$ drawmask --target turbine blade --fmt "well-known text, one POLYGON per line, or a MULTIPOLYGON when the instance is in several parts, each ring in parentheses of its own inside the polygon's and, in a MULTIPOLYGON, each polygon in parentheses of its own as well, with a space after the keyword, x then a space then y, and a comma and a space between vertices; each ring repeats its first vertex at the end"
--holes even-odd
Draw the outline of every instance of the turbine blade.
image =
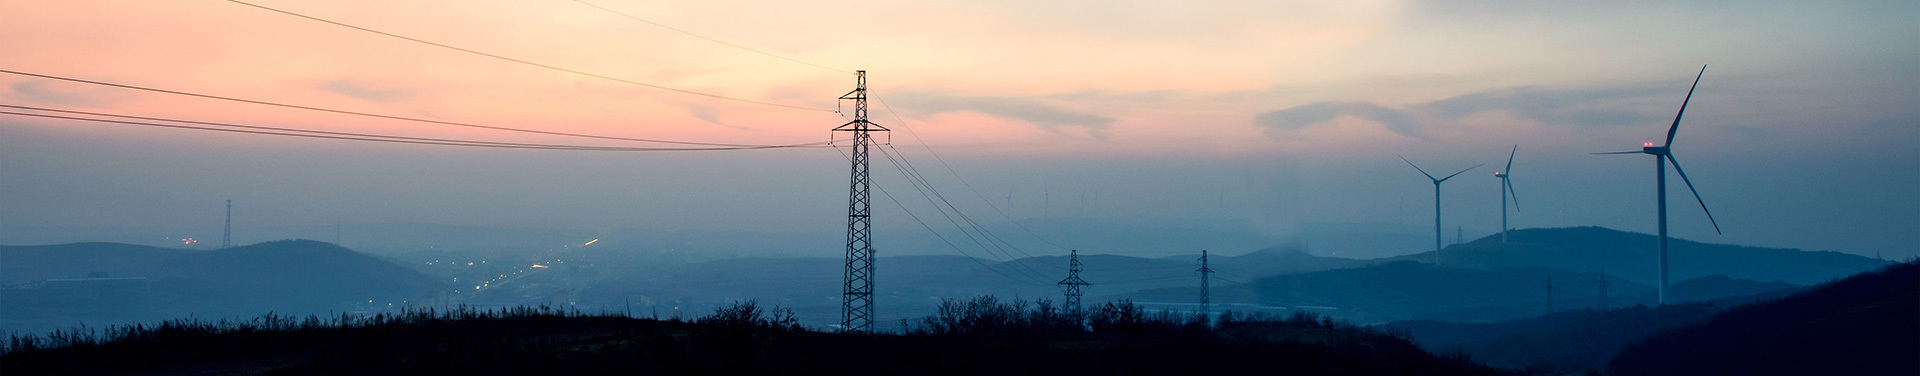
POLYGON ((1514 156, 1517 155, 1517 144, 1516 144, 1510 154, 1509 160, 1504 171, 1502 171, 1510 175, 1513 161, 1514 161, 1514 156))
POLYGON ((1426 172, 1402 156, 1395 154, 1401 159, 1411 166, 1415 168, 1430 179, 1434 179, 1432 175, 1426 172))
POLYGON ((1515 205, 1515 211, 1520 211, 1520 205, 1517 199, 1517 192, 1513 188, 1510 179, 1503 179, 1503 183, 1505 184, 1507 189, 1509 193, 1509 197, 1515 205))
POLYGON ((1460 171, 1450 175, 1444 178, 1438 179, 1438 181, 1443 182, 1456 176, 1460 174, 1479 167, 1484 166, 1484 164, 1480 164, 1482 165, 1477 165, 1460 171))
POLYGON ((1668 133, 1665 146, 1670 147, 1677 132, 1677 128, 1684 113, 1686 107, 1701 77, 1703 77, 1706 67, 1704 64, 1702 69, 1693 84, 1684 100, 1682 105, 1673 122, 1668 133))
POLYGON ((1645 151, 1621 151, 1617 152, 1607 152, 1589 153, 1595 155, 1600 155, 1623 154, 1641 154, 1645 151))
POLYGON ((1682 178, 1699 203, 1713 225, 1717 234, 1722 232, 1704 202, 1677 161, 1673 156, 1669 154, 1665 157, 1673 164, 1675 170, 1682 178))

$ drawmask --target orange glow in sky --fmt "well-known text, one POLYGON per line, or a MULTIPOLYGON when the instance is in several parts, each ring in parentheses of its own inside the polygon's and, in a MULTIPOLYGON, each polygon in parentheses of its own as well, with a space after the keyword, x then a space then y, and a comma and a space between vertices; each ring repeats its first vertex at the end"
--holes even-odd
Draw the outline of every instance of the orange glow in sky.
MULTIPOLYGON (((1727 50, 1705 50, 1692 43, 1647 44, 1644 39, 1589 31, 1635 29, 1603 14, 1574 16, 1551 30, 1525 33, 1527 14, 1455 18, 1444 3, 1385 0, 1288 2, 1250 1, 1163 2, 1049 1, 774 2, 729 0, 671 4, 615 0, 591 1, 596 5, 807 64, 796 63, 704 40, 574 2, 401 0, 308 2, 257 0, 261 5, 432 42, 636 82, 743 99, 830 110, 854 82, 847 70, 868 69, 876 103, 875 122, 908 123, 923 140, 965 153, 1095 154, 1192 153, 1166 144, 1198 145, 1206 154, 1262 154, 1411 146, 1438 139, 1464 139, 1493 127, 1521 137, 1566 137, 1550 124, 1498 111, 1458 118, 1415 117, 1432 129, 1417 133, 1391 130, 1391 123, 1346 111, 1277 132, 1253 120, 1261 113, 1323 102, 1364 101, 1395 109, 1486 90, 1525 85, 1571 86, 1674 79, 1700 63, 1768 54, 1739 47, 1759 43, 1734 35, 1704 36, 1727 50), (1630 40, 1640 61, 1612 60, 1630 40)), ((368 33, 226 1, 77 1, 12 3, 0 18, 0 68, 337 109, 557 131, 710 142, 783 144, 821 141, 845 118, 829 112, 797 110, 716 99, 527 66, 368 33)), ((2 75, 0 100, 15 104, 342 131, 522 142, 598 142, 334 115, 2 75)), ((24 121, 79 132, 104 126, 52 120, 24 121)), ((1745 65, 1715 73, 1765 72, 1783 67, 1745 65)), ((1765 19, 1771 9, 1740 14, 1765 19)))

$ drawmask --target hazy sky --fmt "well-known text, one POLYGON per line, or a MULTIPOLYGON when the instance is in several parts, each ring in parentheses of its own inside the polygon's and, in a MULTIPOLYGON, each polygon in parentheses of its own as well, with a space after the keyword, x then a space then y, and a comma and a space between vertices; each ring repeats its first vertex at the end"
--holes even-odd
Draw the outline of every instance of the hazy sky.
MULTIPOLYGON (((1920 252, 1920 22, 1920 5, 1912 2, 1632 1, 1571 4, 1528 1, 1044 1, 795 2, 718 0, 676 3, 594 0, 599 5, 705 36, 823 66, 869 70, 878 123, 895 128, 892 143, 964 209, 985 214, 1013 193, 1016 217, 1071 216, 1165 222, 1224 219, 1261 232, 1288 232, 1301 221, 1430 224, 1431 185, 1393 155, 1402 154, 1434 172, 1489 164, 1446 184, 1448 223, 1484 233, 1498 228, 1497 168, 1512 145, 1521 145, 1513 176, 1523 210, 1513 216, 1516 227, 1594 225, 1653 231, 1653 160, 1645 155, 1593 156, 1588 152, 1631 150, 1662 136, 1696 72, 1709 64, 1676 142, 1675 152, 1726 232, 1716 236, 1676 175, 1670 181, 1675 235, 1704 241, 1909 256, 1920 252), (979 200, 927 152, 929 145, 988 200, 979 200)), ((416 223, 597 229, 634 227, 829 232, 844 229, 846 165, 833 149, 652 153, 559 152, 388 145, 173 130, 0 115, 0 228, 204 223, 217 236, 221 199, 237 200, 247 220, 265 224, 416 223)), ((717 100, 503 62, 214 0, 0 2, 0 69, 378 113, 561 131, 729 143, 800 143, 826 140, 841 115, 717 100)), ((830 109, 852 85, 852 75, 744 51, 563 0, 473 1, 417 0, 307 2, 259 0, 259 4, 441 43, 639 82, 748 99, 830 109)), ((523 142, 597 142, 342 116, 101 87, 0 74, 0 104, 330 130, 523 142)), ((932 211, 886 162, 876 158, 876 180, 920 213, 932 211)), ((888 201, 875 201, 882 229, 923 232, 888 201)))

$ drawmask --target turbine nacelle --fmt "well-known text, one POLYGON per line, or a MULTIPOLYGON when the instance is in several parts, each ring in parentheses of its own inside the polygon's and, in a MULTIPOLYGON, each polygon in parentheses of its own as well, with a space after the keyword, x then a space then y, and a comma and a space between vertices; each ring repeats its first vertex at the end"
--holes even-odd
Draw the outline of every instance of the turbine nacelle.
POLYGON ((1500 178, 1507 178, 1508 174, 1506 172, 1500 171, 1496 171, 1493 173, 1495 177, 1500 178))
POLYGON ((1670 147, 1664 146, 1652 146, 1652 143, 1647 143, 1647 146, 1643 147, 1642 153, 1659 156, 1670 155, 1670 147))

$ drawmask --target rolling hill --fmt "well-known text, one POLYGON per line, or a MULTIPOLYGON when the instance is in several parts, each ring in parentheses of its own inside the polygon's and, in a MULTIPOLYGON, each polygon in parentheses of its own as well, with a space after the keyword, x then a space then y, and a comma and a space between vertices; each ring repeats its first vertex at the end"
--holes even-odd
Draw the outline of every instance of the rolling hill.
MULTIPOLYGON (((1556 295, 1588 301, 1595 296, 1600 275, 1537 267, 1485 269, 1434 266, 1410 261, 1397 261, 1373 266, 1263 277, 1246 283, 1217 285, 1212 288, 1213 301, 1223 303, 1244 303, 1311 311, 1360 322, 1380 322, 1409 319, 1467 311, 1493 310, 1498 312, 1476 312, 1471 315, 1480 320, 1539 315, 1546 310, 1546 279, 1550 277, 1559 282, 1556 295)), ((1099 299, 1130 299, 1149 302, 1190 302, 1197 296, 1196 282, 1189 282, 1189 286, 1155 289, 1103 297, 1099 299)), ((1611 294, 1630 296, 1651 292, 1650 287, 1609 276, 1611 294)))
MULTIPOLYGON (((1605 270, 1611 275, 1649 285, 1658 282, 1658 237, 1653 235, 1627 232, 1598 227, 1576 227, 1572 228, 1524 229, 1510 232, 1510 242, 1502 243, 1497 235, 1447 247, 1442 250, 1442 263, 1451 267, 1488 268, 1515 267, 1544 267, 1586 272, 1605 270)), ((1674 238, 1670 243, 1671 279, 1676 281, 1714 275, 1762 281, 1779 281, 1801 285, 1809 285, 1845 277, 1883 266, 1889 262, 1844 253, 1703 243, 1674 238)), ((1431 263, 1434 258, 1432 251, 1388 259, 1431 263)))
POLYGON ((39 246, 0 246, 0 273, 7 288, 0 289, 0 299, 9 303, 0 306, 0 328, 21 331, 40 331, 77 325, 153 321, 183 316, 220 317, 266 313, 344 312, 376 305, 399 304, 451 288, 410 269, 327 243, 293 239, 210 251, 171 249, 111 243, 85 243, 39 246))
MULTIPOLYGON (((1503 321, 1547 314, 1547 278, 1553 278, 1555 306, 1562 310, 1592 307, 1597 304, 1599 274, 1538 267, 1490 268, 1439 267, 1410 261, 1399 261, 1374 266, 1272 276, 1243 283, 1217 283, 1212 289, 1214 303, 1235 303, 1310 311, 1361 322, 1380 322, 1419 319, 1465 322, 1503 321)), ((1710 276, 1674 284, 1675 302, 1715 299, 1800 288, 1790 284, 1733 279, 1723 276, 1710 276)), ((1150 289, 1136 292, 1099 296, 1094 301, 1129 299, 1145 302, 1193 302, 1197 296, 1197 278, 1187 277, 1186 286, 1150 289)), ((1607 274, 1609 305, 1615 307, 1654 303, 1653 288, 1607 274)))
MULTIPOLYGON (((658 306, 700 309, 734 301, 752 299, 793 308, 805 323, 829 323, 838 320, 843 260, 827 258, 746 258, 693 263, 669 270, 652 270, 623 274, 582 289, 582 300, 621 301, 631 298, 633 303, 650 310, 658 306)), ((1054 284, 1066 275, 1067 257, 1043 256, 1000 262, 956 256, 898 256, 881 258, 876 264, 876 292, 887 307, 880 312, 886 322, 930 313, 943 299, 993 295, 1013 298, 1061 300, 1061 290, 1054 284)), ((1150 258, 1082 253, 1080 259, 1085 267, 1082 277, 1095 285, 1085 288, 1091 294, 1107 294, 1192 284, 1195 262, 1184 258, 1150 258)), ((1327 270, 1361 264, 1357 260, 1314 256, 1293 249, 1273 248, 1220 259, 1235 261, 1218 264, 1222 277, 1253 279, 1260 276, 1327 270)))

